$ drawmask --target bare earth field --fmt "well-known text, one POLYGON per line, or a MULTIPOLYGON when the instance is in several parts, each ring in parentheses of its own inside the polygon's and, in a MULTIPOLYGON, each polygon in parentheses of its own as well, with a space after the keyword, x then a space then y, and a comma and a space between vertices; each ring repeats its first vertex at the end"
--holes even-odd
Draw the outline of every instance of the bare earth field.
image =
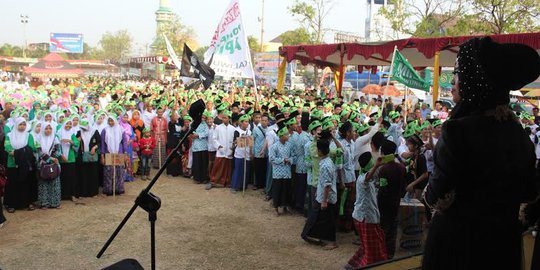
MULTIPOLYGON (((265 202, 260 191, 247 191, 244 197, 241 193, 233 194, 227 189, 213 189, 209 191, 187 179, 163 177, 152 191, 162 199, 162 206, 159 212, 156 228, 157 240, 157 269, 341 269, 358 248, 352 244, 353 234, 338 234, 339 249, 328 251, 307 244, 299 237, 305 221, 301 215, 288 215, 275 217, 269 202, 265 202)), ((61 209, 18 211, 13 214, 5 213, 8 223, 0 231, 0 270, 48 269, 99 269, 125 258, 136 258, 146 270, 150 268, 150 248, 149 225, 147 214, 143 210, 138 209, 102 258, 96 259, 96 254, 131 206, 137 194, 148 182, 138 181, 126 184, 126 194, 121 196, 88 198, 81 200, 82 204, 64 202, 61 209)))

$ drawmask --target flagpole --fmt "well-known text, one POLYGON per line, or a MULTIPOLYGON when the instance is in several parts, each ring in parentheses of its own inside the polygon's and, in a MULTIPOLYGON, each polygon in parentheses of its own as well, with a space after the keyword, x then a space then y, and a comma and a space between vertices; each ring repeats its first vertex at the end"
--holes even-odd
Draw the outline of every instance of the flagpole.
POLYGON ((386 86, 384 90, 383 96, 383 100, 386 99, 387 89, 389 86, 390 80, 392 76, 394 62, 396 54, 397 48, 397 46, 395 46, 393 52, 393 54, 391 63, 390 68, 390 72, 387 81, 386 86))

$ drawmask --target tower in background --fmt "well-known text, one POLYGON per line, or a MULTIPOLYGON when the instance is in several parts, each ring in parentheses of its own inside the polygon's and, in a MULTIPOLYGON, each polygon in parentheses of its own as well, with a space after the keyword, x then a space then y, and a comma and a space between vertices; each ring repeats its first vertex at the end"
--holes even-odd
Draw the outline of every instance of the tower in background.
POLYGON ((399 38, 391 27, 391 23, 382 15, 378 13, 380 9, 389 5, 393 5, 393 0, 367 0, 367 13, 365 31, 366 31, 365 35, 366 41, 372 42, 375 41, 391 40, 394 39, 399 38))
POLYGON ((173 13, 169 6, 169 0, 159 0, 159 9, 155 12, 156 16, 156 21, 157 25, 156 29, 156 33, 159 33, 161 27, 171 21, 173 16, 173 13))

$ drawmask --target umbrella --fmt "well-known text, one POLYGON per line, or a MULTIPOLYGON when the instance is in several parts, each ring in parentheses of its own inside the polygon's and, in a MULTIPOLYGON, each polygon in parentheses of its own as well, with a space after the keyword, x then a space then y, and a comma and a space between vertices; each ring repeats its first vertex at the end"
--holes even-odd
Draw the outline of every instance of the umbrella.
POLYGON ((366 94, 381 95, 381 86, 374 84, 370 84, 366 86, 360 91, 366 94))
POLYGON ((395 97, 402 96, 401 91, 398 90, 395 86, 391 85, 387 86, 385 86, 381 88, 382 95, 386 94, 387 96, 391 96, 395 97))
POLYGON ((540 89, 533 89, 529 91, 523 96, 528 97, 539 97, 540 95, 540 89))

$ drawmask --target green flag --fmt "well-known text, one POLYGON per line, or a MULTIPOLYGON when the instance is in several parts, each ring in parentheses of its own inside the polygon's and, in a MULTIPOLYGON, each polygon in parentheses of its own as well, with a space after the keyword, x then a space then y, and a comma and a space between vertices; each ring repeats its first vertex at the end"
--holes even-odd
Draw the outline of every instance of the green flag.
POLYGON ((394 53, 394 57, 392 69, 392 79, 396 80, 400 82, 409 87, 426 91, 429 91, 430 86, 428 82, 427 82, 422 78, 418 74, 411 65, 399 51, 395 50, 394 53))
MULTIPOLYGON (((453 77, 453 73, 450 71, 442 71, 439 78, 439 86, 442 88, 451 88, 452 86, 451 82, 453 77)), ((433 85, 433 71, 426 69, 425 72, 424 80, 432 85, 433 85)))

